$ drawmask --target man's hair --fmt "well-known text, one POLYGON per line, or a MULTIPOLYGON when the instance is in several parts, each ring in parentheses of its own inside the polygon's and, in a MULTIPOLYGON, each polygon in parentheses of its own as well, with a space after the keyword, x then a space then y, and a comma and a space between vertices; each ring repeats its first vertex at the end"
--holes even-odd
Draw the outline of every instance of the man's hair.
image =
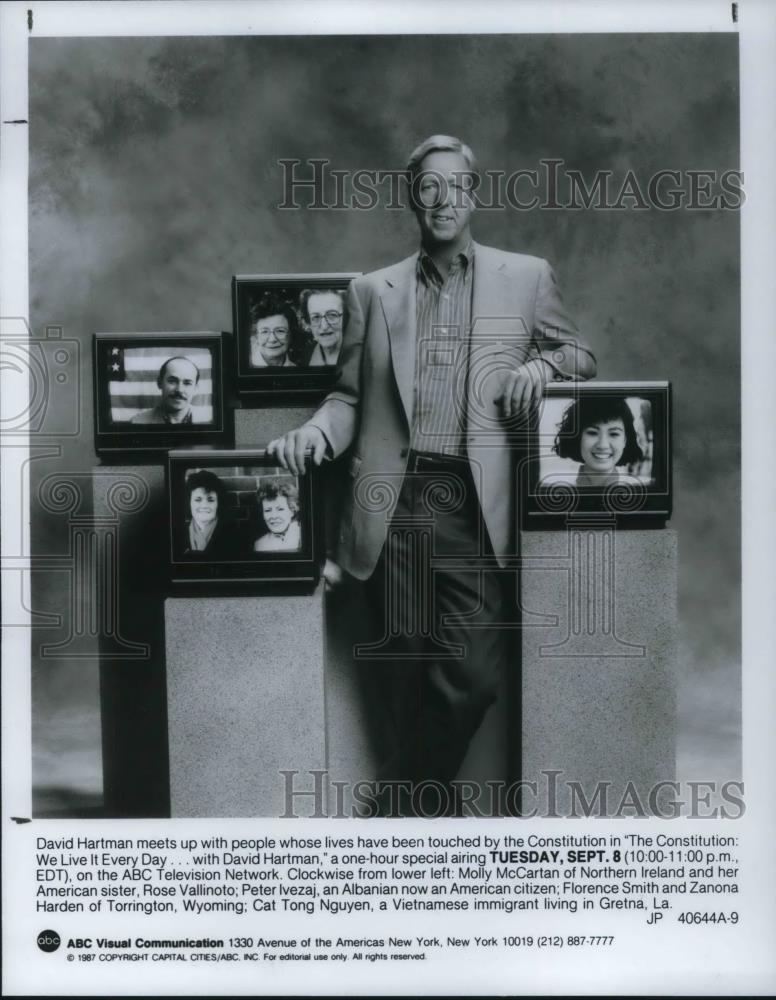
POLYGON ((644 455, 639 445, 632 413, 624 398, 582 396, 570 405, 564 413, 552 448, 559 457, 582 462, 580 443, 583 431, 588 427, 620 419, 623 423, 626 440, 624 449, 618 465, 630 465, 643 461, 644 455))
POLYGON ((212 492, 216 494, 218 501, 218 516, 221 517, 224 513, 223 509, 226 498, 226 489, 221 479, 215 474, 207 470, 197 470, 188 477, 185 482, 185 486, 188 504, 195 489, 202 488, 208 492, 212 492))
POLYGON ((167 359, 160 368, 157 379, 157 386, 161 389, 161 384, 164 378, 164 374, 167 367, 171 362, 178 360, 184 361, 192 365, 196 372, 196 379, 195 384, 198 384, 200 377, 200 372, 198 367, 190 358, 183 356, 175 356, 167 359))
POLYGON ((412 185, 419 172, 423 159, 432 152, 453 152, 461 154, 466 161, 469 172, 476 181, 479 177, 477 161, 470 147, 455 136, 437 134, 429 137, 419 144, 410 155, 406 168, 408 180, 412 185))
POLYGON ((265 292, 255 301, 251 305, 249 311, 250 327, 252 332, 259 320, 269 316, 280 315, 286 318, 289 325, 290 337, 292 341, 298 328, 298 319, 292 304, 284 297, 274 292, 265 292))
POLYGON ((299 495, 298 488, 293 483, 287 482, 276 483, 270 482, 265 482, 258 487, 257 494, 259 504, 265 500, 273 500, 280 496, 285 497, 291 511, 295 514, 299 511, 299 495))
POLYGON ((310 322, 309 305, 309 300, 311 296, 318 295, 332 294, 336 295, 340 298, 341 306, 343 313, 343 325, 344 327, 346 317, 345 296, 346 294, 344 290, 327 288, 321 288, 317 289, 305 289, 301 292, 299 300, 299 306, 303 319, 308 323, 310 322))

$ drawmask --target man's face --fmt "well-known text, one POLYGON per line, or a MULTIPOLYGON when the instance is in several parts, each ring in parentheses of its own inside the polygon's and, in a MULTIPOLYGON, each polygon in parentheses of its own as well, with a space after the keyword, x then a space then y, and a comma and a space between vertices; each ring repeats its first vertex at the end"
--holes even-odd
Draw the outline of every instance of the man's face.
POLYGON ((215 491, 208 490, 203 487, 196 487, 191 494, 190 504, 192 517, 197 524, 201 527, 208 525, 217 517, 218 511, 218 497, 215 491))
POLYGON ((342 339, 342 320, 343 314, 342 301, 339 295, 334 292, 323 292, 310 295, 308 300, 307 307, 312 333, 317 343, 325 350, 334 350, 339 347, 342 339))
POLYGON ((197 379, 197 369, 193 363, 182 358, 170 360, 165 367, 160 383, 162 409, 167 413, 178 416, 186 412, 190 407, 196 391, 197 379))
POLYGON ((289 526, 293 517, 293 513, 289 506, 287 497, 279 495, 274 498, 266 498, 262 500, 262 511, 265 522, 270 531, 274 534, 283 534, 289 526))
POLYGON ((580 452, 584 465, 592 472, 599 474, 605 474, 612 473, 621 460, 626 445, 626 436, 624 424, 621 418, 588 426, 583 429, 580 440, 580 452))
POLYGON ((469 193, 471 189, 472 181, 467 163, 462 154, 451 151, 435 151, 424 157, 414 187, 415 207, 423 244, 430 247, 454 244, 463 247, 470 239, 469 224, 474 205, 469 193))
POLYGON ((266 363, 282 363, 287 353, 290 337, 290 328, 288 320, 285 316, 279 314, 260 318, 257 322, 253 341, 266 363))

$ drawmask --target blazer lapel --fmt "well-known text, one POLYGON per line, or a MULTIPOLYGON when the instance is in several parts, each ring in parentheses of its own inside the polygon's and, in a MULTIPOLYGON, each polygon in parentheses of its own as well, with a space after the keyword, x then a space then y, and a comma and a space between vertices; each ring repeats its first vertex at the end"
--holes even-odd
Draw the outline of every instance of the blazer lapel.
POLYGON ((395 379, 409 427, 411 426, 414 406, 415 354, 416 346, 416 269, 417 254, 401 263, 386 279, 387 288, 380 296, 383 313, 388 332, 395 379))
POLYGON ((472 346, 476 346, 479 352, 501 353, 509 351, 522 359, 530 346, 531 335, 520 290, 516 285, 516 278, 510 271, 503 253, 475 243, 475 260, 472 314, 472 346))
POLYGON ((472 299, 472 341, 491 344, 498 350, 500 340, 505 343, 510 336, 514 337, 515 327, 514 305, 509 274, 503 255, 499 253, 494 253, 491 248, 475 244, 474 267, 474 281, 472 299))
POLYGON ((499 396, 507 373, 523 363, 530 343, 530 332, 524 316, 519 315, 522 310, 511 273, 503 253, 475 243, 474 282, 472 296, 472 329, 469 347, 469 365, 470 389, 467 402, 468 424, 473 434, 476 428, 492 429, 501 425, 498 407, 495 401, 499 396), (479 391, 474 393, 470 390, 473 372, 479 391))

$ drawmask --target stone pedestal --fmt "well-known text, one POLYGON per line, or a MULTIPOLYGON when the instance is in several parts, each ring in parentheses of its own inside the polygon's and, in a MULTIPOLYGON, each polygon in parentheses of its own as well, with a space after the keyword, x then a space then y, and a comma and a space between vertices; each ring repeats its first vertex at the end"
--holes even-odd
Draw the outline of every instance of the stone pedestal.
MULTIPOLYGON (((323 606, 321 585, 313 595, 288 595, 224 598, 169 598, 165 603, 171 815, 175 817, 225 817, 282 816, 286 807, 284 769, 301 771, 295 788, 307 790, 314 786, 307 771, 326 769, 323 606)), ((315 814, 316 802, 308 796, 294 799, 296 815, 309 816, 315 814)))
POLYGON ((99 645, 105 815, 123 817, 157 817, 169 815, 167 756, 163 605, 168 577, 168 556, 164 542, 169 529, 162 456, 157 464, 144 466, 99 466, 91 474, 93 512, 87 523, 74 524, 76 560, 81 559, 84 569, 78 576, 84 608, 71 616, 79 630, 96 636, 99 645))
POLYGON ((261 448, 274 439, 306 422, 313 414, 317 408, 314 404, 308 407, 281 407, 237 409, 234 414, 235 428, 235 448, 240 449, 261 448))
MULTIPOLYGON (((588 802, 607 782, 606 813, 614 814, 628 791, 634 792, 648 814, 656 810, 649 791, 661 781, 674 781, 676 761, 677 535, 670 530, 589 530, 581 527, 562 531, 523 532, 521 537, 522 661, 522 779, 537 782, 539 794, 523 796, 523 812, 536 808, 538 815, 584 815, 584 803, 578 794, 576 804, 568 783, 575 783, 588 802), (556 806, 546 800, 548 783, 557 787, 556 806), (562 772, 553 778, 545 772, 562 772)), ((638 815, 638 807, 622 815, 638 815)))

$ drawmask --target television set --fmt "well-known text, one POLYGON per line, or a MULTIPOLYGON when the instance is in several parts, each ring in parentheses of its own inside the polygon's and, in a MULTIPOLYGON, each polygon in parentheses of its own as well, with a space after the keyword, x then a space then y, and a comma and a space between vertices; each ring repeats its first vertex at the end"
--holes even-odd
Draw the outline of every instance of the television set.
POLYGON ((313 274, 238 275, 232 279, 235 385, 238 396, 249 405, 257 397, 265 396, 275 405, 284 405, 324 394, 333 384, 347 316, 346 295, 350 281, 359 275, 355 273, 317 273, 313 274))
POLYGON ((93 369, 96 452, 116 460, 162 460, 168 449, 193 446, 227 448, 233 444, 233 413, 226 400, 225 379, 226 335, 218 332, 150 332, 146 333, 95 333, 93 340, 93 369))
POLYGON ((263 450, 195 450, 170 450, 167 467, 167 492, 169 504, 169 559, 171 583, 204 585, 240 585, 243 589, 263 583, 287 581, 314 585, 318 580, 324 552, 319 481, 316 468, 296 477, 263 450))
POLYGON ((663 527, 672 513, 671 390, 669 382, 589 382, 579 383, 553 383, 546 386, 534 434, 530 440, 528 460, 520 466, 521 504, 524 528, 548 528, 583 522, 592 526, 663 527))

